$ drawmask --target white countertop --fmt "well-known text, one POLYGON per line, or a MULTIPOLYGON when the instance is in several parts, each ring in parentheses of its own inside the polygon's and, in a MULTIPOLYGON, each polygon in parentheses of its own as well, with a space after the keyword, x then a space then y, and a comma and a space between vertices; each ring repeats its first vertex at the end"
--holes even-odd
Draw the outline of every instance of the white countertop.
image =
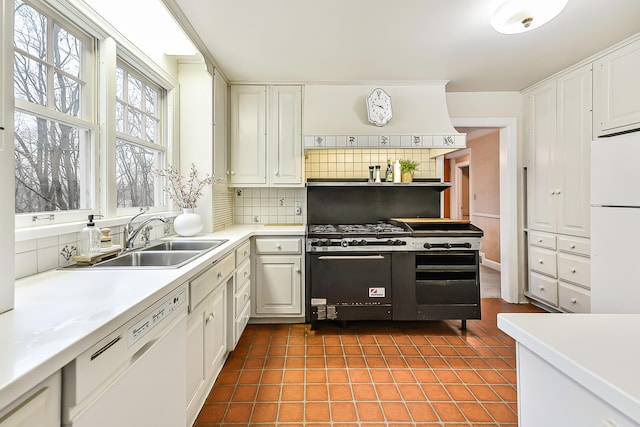
POLYGON ((137 270, 133 269, 95 270, 77 269, 55 270, 21 279, 16 282, 14 309, 0 315, 0 410, 4 407, 72 360, 94 343, 122 325, 136 314, 232 250, 249 237, 259 235, 305 235, 304 225, 274 226, 252 225, 237 225, 214 233, 198 235, 190 239, 228 239, 229 241, 180 268, 156 270, 137 270))
POLYGON ((498 315, 498 327, 546 361, 636 422, 640 422, 640 314, 618 314, 502 313, 498 315))

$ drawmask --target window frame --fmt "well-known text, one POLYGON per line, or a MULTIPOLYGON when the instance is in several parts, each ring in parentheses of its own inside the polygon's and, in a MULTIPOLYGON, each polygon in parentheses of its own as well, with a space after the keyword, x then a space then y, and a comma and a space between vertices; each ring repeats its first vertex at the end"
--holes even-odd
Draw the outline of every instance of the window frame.
MULTIPOLYGON (((22 0, 41 12, 44 8, 55 16, 62 28, 76 36, 80 33, 88 37, 91 43, 83 42, 84 48, 91 48, 92 59, 85 55, 83 61, 87 64, 86 75, 86 87, 93 87, 83 105, 87 118, 91 117, 92 122, 89 127, 93 150, 90 157, 94 163, 91 188, 95 202, 92 210, 64 211, 51 212, 57 217, 52 221, 31 221, 32 214, 16 214, 16 239, 21 240, 30 236, 46 236, 58 234, 59 230, 67 230, 83 226, 87 214, 103 215, 102 222, 112 225, 126 222, 131 216, 139 212, 139 208, 117 208, 115 169, 115 147, 117 135, 115 128, 115 69, 118 61, 124 62, 136 71, 140 77, 161 89, 158 94, 162 113, 158 134, 162 138, 162 145, 152 144, 154 150, 162 149, 164 154, 163 164, 157 167, 163 168, 170 164, 177 164, 179 157, 179 120, 178 111, 179 89, 177 77, 170 74, 171 67, 165 68, 128 40, 85 3, 80 0, 47 0, 46 4, 41 0, 22 0), (26 218, 19 226, 17 219, 19 215, 26 218)), ((162 212, 170 216, 176 211, 159 184, 156 189, 158 204, 148 210, 153 213, 162 212)), ((64 116, 65 122, 78 123, 77 118, 64 116)), ((16 99, 16 109, 23 108, 20 101, 16 99)), ((57 111, 52 112, 57 119, 57 111)), ((13 49, 9 54, 13 57, 13 49)), ((43 216, 49 216, 47 211, 43 216)))
MULTIPOLYGON (((98 158, 96 101, 97 87, 95 67, 97 58, 96 39, 87 32, 53 8, 38 0, 21 0, 47 18, 47 56, 45 61, 37 60, 44 63, 48 70, 47 77, 47 95, 48 101, 46 106, 14 97, 14 118, 17 112, 77 128, 81 132, 87 132, 87 142, 88 152, 82 156, 86 158, 82 170, 82 179, 86 180, 86 185, 82 188, 87 194, 87 204, 91 207, 77 210, 22 213, 14 213, 15 229, 52 225, 85 220, 88 214, 98 214, 99 210, 100 189, 97 184, 98 158), (54 25, 57 25, 81 41, 82 45, 80 82, 84 82, 81 93, 81 107, 78 117, 56 110, 53 94, 54 88, 52 84, 53 74, 57 68, 50 60, 54 25)), ((16 53, 32 58, 33 56, 19 49, 12 43, 13 49, 9 53, 13 64, 13 58, 16 53)), ((14 79, 15 67, 12 67, 11 79, 14 79)), ((11 10, 15 13, 15 7, 11 10)))
MULTIPOLYGON (((130 64, 118 55, 115 67, 124 70, 123 81, 127 81, 126 77, 130 75, 143 82, 144 88, 149 87, 155 90, 158 96, 156 105, 158 109, 156 117, 158 118, 155 137, 156 141, 152 143, 141 137, 132 136, 129 133, 117 131, 117 125, 114 131, 115 136, 114 147, 117 147, 119 141, 156 152, 156 159, 159 160, 159 164, 156 163, 156 169, 163 169, 167 163, 167 143, 166 127, 167 116, 166 112, 167 94, 167 89, 156 83, 150 78, 134 66, 130 64)), ((166 205, 166 198, 162 189, 162 180, 159 176, 154 178, 154 199, 156 203, 154 206, 146 206, 151 211, 161 211, 165 209, 166 205)), ((118 207, 116 202, 116 211, 118 215, 128 215, 137 213, 141 207, 118 207)), ((125 123, 128 109, 131 104, 127 101, 124 116, 125 123)), ((115 109, 119 102, 115 92, 113 94, 115 109)), ((143 118, 148 116, 143 110, 143 118)), ((122 90, 126 92, 126 83, 122 90)), ((142 90, 142 97, 146 96, 142 90)), ((144 130, 144 123, 142 127, 144 130)))

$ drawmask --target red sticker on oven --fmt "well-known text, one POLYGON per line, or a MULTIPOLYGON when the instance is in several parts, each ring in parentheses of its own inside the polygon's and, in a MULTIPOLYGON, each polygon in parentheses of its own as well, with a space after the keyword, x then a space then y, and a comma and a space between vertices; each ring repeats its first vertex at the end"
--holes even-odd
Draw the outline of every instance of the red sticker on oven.
POLYGON ((383 287, 370 287, 369 290, 369 297, 376 298, 378 297, 383 298, 385 297, 385 288, 383 287))

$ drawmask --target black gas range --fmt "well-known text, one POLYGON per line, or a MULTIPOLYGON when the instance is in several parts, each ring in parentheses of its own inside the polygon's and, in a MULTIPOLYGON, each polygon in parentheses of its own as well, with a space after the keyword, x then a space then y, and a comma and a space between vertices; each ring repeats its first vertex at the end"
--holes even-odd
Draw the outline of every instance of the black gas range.
POLYGON ((410 321, 462 319, 462 329, 466 328, 466 319, 480 319, 479 252, 483 231, 466 221, 454 221, 440 218, 440 192, 447 186, 376 186, 335 184, 307 187, 308 223, 306 241, 306 317, 314 329, 319 321, 354 321, 379 320, 410 321))

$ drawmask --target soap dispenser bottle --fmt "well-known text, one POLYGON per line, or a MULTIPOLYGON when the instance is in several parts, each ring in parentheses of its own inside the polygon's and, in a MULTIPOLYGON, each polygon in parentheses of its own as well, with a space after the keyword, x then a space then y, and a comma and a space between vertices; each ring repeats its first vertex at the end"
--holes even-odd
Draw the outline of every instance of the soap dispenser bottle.
POLYGON ((81 232, 79 244, 80 248, 79 249, 80 255, 85 256, 91 256, 100 253, 100 245, 101 247, 100 238, 101 233, 100 230, 93 221, 95 215, 88 215, 88 222, 81 232))

